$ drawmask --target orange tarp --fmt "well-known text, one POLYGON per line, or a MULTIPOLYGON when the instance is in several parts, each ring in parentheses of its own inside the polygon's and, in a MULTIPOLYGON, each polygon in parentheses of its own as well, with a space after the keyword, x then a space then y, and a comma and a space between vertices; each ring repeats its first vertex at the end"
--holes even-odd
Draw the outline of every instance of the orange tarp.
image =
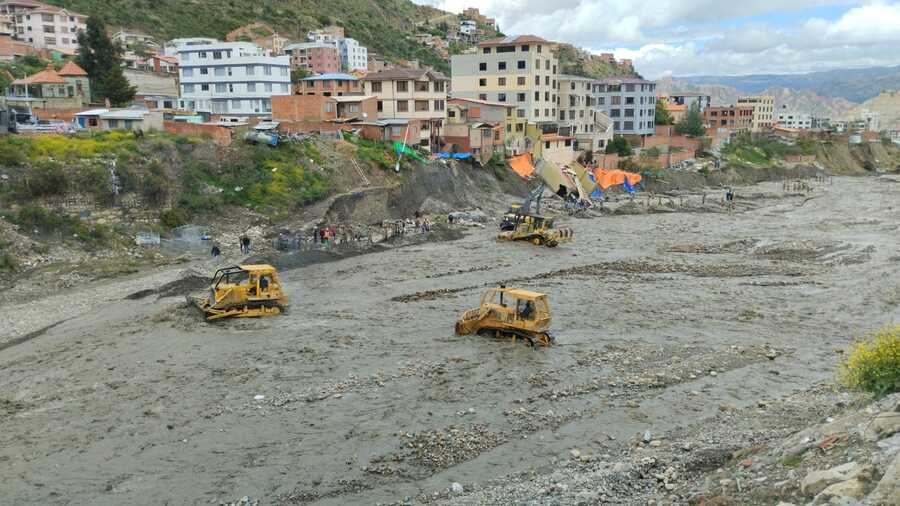
POLYGON ((526 153, 521 155, 510 158, 508 162, 513 171, 525 179, 534 173, 535 169, 532 162, 530 153, 526 153))
POLYGON ((604 190, 611 186, 622 185, 627 178, 629 184, 634 185, 641 181, 641 175, 616 169, 614 170, 606 170, 599 168, 595 168, 593 172, 598 185, 604 190))

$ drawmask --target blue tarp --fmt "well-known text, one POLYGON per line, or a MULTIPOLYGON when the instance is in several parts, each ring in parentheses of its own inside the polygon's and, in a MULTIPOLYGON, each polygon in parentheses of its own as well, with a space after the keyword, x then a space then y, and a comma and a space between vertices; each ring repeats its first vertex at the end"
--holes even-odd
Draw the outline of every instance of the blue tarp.
POLYGON ((437 153, 437 158, 456 159, 466 159, 472 157, 472 154, 468 152, 462 153, 439 152, 441 153, 437 153))
POLYGON ((590 195, 590 199, 595 200, 600 200, 603 198, 601 188, 596 184, 596 180, 592 172, 588 171, 587 170, 587 174, 590 179, 596 186, 594 191, 590 195))
POLYGON ((629 182, 627 178, 623 181, 623 186, 626 191, 630 194, 634 194, 635 192, 635 188, 629 182))

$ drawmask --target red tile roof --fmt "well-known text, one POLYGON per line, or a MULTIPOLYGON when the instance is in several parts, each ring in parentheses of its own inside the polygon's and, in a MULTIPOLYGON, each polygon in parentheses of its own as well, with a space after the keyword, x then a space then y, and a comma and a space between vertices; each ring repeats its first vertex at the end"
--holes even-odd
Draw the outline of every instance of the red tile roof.
POLYGON ((67 84, 67 81, 60 76, 53 68, 52 65, 48 65, 46 69, 35 74, 22 79, 18 79, 12 82, 13 85, 53 84, 67 84))
POLYGON ((87 72, 75 63, 69 60, 58 72, 59 76, 63 76, 84 77, 88 76, 87 72))

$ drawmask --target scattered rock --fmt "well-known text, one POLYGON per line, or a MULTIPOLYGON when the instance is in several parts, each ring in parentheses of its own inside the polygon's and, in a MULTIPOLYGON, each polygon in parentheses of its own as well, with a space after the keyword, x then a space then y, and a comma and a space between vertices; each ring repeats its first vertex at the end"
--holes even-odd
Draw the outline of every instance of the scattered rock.
POLYGON ((573 459, 578 459, 581 457, 581 453, 580 450, 576 449, 572 449, 569 453, 573 459))
POLYGON ((644 432, 642 440, 644 443, 648 443, 653 440, 652 439, 652 433, 648 430, 644 432))
POLYGON ((868 502, 877 506, 882 504, 895 506, 900 504, 900 454, 897 454, 890 465, 888 466, 873 492, 869 495, 868 502))
POLYGON ((453 482, 450 487, 449 490, 451 493, 456 495, 461 494, 464 492, 464 488, 461 484, 457 482, 453 482))
POLYGON ((866 485, 862 480, 856 478, 832 484, 827 487, 815 497, 814 504, 823 504, 827 503, 833 498, 845 498, 860 499, 865 496, 866 485))
POLYGON ((873 440, 881 439, 892 435, 900 431, 900 412, 882 412, 873 418, 866 428, 866 435, 868 439, 873 440))
POLYGON ((855 477, 860 472, 860 466, 855 462, 851 462, 826 470, 819 470, 810 472, 801 482, 801 492, 807 496, 814 496, 818 494, 830 485, 836 483, 849 480, 855 477))

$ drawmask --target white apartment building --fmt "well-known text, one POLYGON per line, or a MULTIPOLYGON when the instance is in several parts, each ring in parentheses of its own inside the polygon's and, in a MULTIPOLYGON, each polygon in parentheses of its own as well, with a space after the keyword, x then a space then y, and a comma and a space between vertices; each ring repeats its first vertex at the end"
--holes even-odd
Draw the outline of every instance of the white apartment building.
POLYGON ((341 61, 341 65, 343 70, 348 72, 356 70, 368 71, 368 57, 367 48, 359 45, 357 40, 350 38, 342 38, 336 42, 341 61))
POLYGON ((275 95, 291 95, 290 56, 268 57, 264 49, 252 43, 240 42, 218 42, 213 44, 182 45, 177 50, 180 72, 180 108, 203 113, 237 117, 264 116, 271 114, 271 97, 275 95))
POLYGON ((598 80, 593 83, 593 94, 596 101, 596 107, 610 117, 614 123, 615 134, 629 135, 650 136, 655 133, 656 83, 635 77, 611 77, 598 80))
POLYGON ((803 113, 781 109, 777 115, 776 120, 777 125, 784 128, 803 130, 807 130, 812 128, 812 116, 807 113, 803 113))
POLYGON ((611 139, 613 123, 604 113, 596 108, 596 100, 593 94, 593 85, 595 81, 589 78, 571 75, 559 75, 559 97, 558 101, 559 121, 559 134, 575 138, 577 151, 586 151, 595 152, 604 150, 607 142, 611 139))
POLYGON ((27 42, 37 49, 51 49, 73 54, 78 49, 77 34, 86 29, 87 16, 58 7, 45 4, 31 0, 11 0, 0 3, 0 19, 3 25, 0 30, 10 33, 17 39, 27 42))

